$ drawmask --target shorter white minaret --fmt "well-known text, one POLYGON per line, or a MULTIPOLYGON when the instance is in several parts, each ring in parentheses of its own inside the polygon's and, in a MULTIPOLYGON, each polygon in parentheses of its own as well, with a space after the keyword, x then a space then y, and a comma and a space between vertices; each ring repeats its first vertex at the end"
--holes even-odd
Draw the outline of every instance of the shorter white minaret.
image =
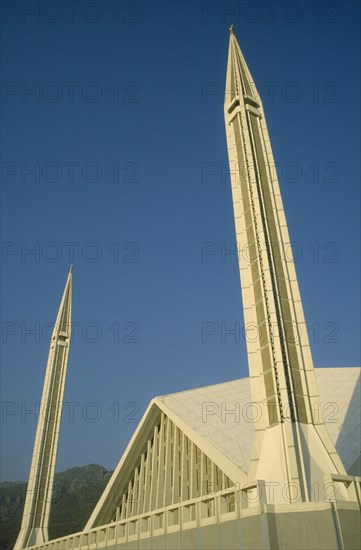
POLYGON ((21 527, 14 549, 19 550, 35 545, 48 541, 48 527, 56 461, 66 375, 71 335, 72 274, 72 267, 70 269, 51 340, 43 391, 27 491, 21 527))

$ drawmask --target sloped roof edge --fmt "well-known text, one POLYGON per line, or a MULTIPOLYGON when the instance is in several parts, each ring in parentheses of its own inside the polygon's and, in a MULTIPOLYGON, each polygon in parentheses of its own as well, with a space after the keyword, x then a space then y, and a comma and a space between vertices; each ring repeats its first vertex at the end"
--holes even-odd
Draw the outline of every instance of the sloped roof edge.
POLYGON ((233 481, 245 484, 247 479, 246 474, 203 437, 191 428, 162 402, 162 397, 152 399, 123 454, 106 487, 84 529, 86 531, 109 522, 115 511, 119 498, 124 491, 137 465, 142 453, 145 451, 147 443, 153 432, 154 427, 159 421, 162 411, 177 427, 233 481))

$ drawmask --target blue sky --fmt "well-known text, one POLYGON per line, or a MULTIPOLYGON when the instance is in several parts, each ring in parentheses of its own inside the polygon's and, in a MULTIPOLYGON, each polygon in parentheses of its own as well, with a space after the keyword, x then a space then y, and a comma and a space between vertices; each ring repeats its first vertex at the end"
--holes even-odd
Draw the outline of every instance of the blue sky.
POLYGON ((33 15, 28 10, 38 2, 3 2, 2 25, 3 56, 2 61, 2 205, 2 480, 27 479, 36 425, 32 410, 40 398, 48 350, 49 323, 54 321, 72 257, 74 265, 73 302, 74 336, 70 355, 65 400, 67 404, 60 440, 57 470, 96 462, 113 469, 152 396, 247 376, 246 346, 242 333, 243 317, 238 269, 234 256, 224 254, 235 246, 230 185, 224 173, 227 163, 222 91, 224 87, 230 24, 234 23, 236 35, 263 100, 291 237, 297 259, 296 265, 315 366, 359 366, 359 81, 359 6, 357 2, 86 2, 80 2, 71 12, 64 2, 42 2, 33 15), (203 323, 210 323, 216 334, 205 336, 203 323), (239 339, 224 331, 239 327, 239 339))

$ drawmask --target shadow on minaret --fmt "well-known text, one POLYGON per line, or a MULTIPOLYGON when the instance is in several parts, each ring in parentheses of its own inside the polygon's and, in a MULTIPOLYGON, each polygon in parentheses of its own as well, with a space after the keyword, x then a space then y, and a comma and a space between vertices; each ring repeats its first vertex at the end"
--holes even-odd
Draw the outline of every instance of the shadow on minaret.
POLYGON ((359 423, 360 415, 360 397, 361 389, 360 374, 353 393, 335 446, 338 453, 347 471, 350 475, 357 476, 361 476, 361 464, 360 447, 355 443, 360 440, 360 427, 359 423))

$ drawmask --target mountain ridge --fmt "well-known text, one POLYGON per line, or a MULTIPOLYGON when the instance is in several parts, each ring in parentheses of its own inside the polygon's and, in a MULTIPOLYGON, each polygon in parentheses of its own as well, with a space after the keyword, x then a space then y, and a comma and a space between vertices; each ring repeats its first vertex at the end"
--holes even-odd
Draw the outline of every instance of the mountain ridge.
MULTIPOLYGON (((97 463, 76 467, 55 474, 53 496, 49 524, 49 540, 54 539, 83 529, 111 476, 112 472, 97 463)), ((23 510, 25 502, 27 483, 22 481, 5 481, 0 484, 0 523, 1 527, 0 540, 0 549, 5 550, 12 550, 20 529, 23 510)))

